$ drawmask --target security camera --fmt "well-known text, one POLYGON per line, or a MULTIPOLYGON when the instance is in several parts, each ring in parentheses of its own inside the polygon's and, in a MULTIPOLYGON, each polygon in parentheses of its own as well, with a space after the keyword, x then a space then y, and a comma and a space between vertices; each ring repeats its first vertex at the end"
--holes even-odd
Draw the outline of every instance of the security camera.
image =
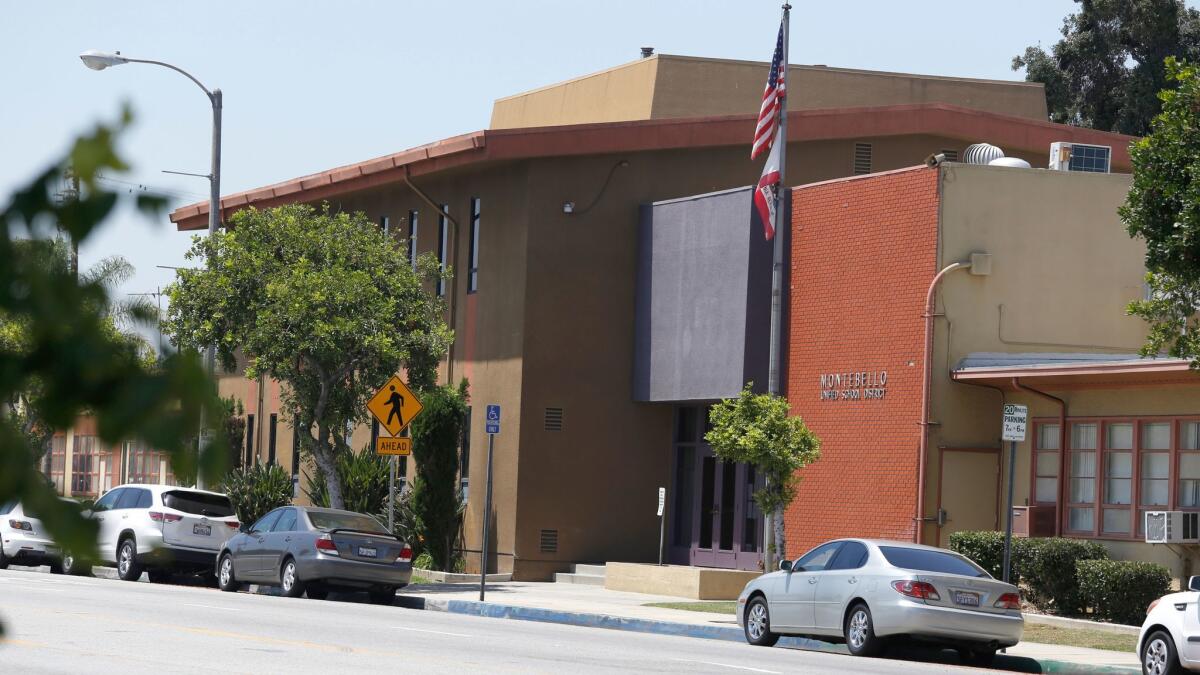
POLYGON ((935 153, 937 154, 932 154, 925 159, 925 164, 930 167, 936 167, 947 160, 945 153, 935 153))

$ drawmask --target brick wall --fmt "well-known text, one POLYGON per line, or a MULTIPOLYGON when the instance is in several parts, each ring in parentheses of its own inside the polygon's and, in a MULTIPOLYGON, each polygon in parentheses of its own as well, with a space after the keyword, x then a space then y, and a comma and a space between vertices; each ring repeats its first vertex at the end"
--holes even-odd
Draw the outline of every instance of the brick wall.
MULTIPOLYGON (((792 258, 787 392, 791 407, 822 440, 822 459, 803 470, 798 497, 786 514, 787 554, 794 558, 822 540, 852 536, 911 540, 915 505, 923 349, 923 307, 926 290, 935 273, 938 207, 938 169, 922 167, 798 187, 793 194, 792 258), (882 399, 822 400, 821 374, 872 372, 866 379, 876 379, 886 370, 887 380, 882 399)), ((856 390, 865 395, 863 387, 843 386, 831 391, 856 390)))

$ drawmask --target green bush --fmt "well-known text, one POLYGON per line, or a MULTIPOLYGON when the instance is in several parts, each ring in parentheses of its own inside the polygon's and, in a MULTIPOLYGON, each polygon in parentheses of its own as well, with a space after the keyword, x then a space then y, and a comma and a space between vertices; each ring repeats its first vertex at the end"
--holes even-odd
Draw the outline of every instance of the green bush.
POLYGON ((229 497, 241 522, 248 525, 254 523, 263 515, 275 508, 291 503, 293 491, 293 484, 290 475, 278 464, 258 464, 252 467, 235 469, 226 476, 220 484, 219 489, 229 497))
POLYGON ((1081 612, 1083 603, 1076 571, 1076 562, 1086 560, 1107 560, 1109 556, 1106 548, 1098 542, 1065 538, 1040 538, 1026 540, 1021 547, 1016 566, 1029 589, 1031 601, 1040 609, 1065 614, 1075 614, 1081 612))
POLYGON ((412 503, 418 528, 417 535, 421 549, 430 553, 435 570, 452 571, 461 567, 460 557, 456 552, 462 520, 462 503, 459 485, 459 456, 468 401, 468 384, 464 378, 458 387, 448 385, 422 390, 423 413, 412 423, 413 456, 416 466, 416 477, 411 481, 412 503))
POLYGON ((428 551, 424 551, 418 555, 413 561, 413 567, 417 569, 428 570, 433 569, 433 561, 428 551))
POLYGON ((1171 581, 1170 571, 1161 565, 1147 562, 1103 560, 1078 560, 1076 567, 1080 597, 1083 604, 1092 608, 1094 615, 1099 618, 1124 624, 1140 625, 1150 603, 1168 592, 1171 581))
MULTIPOLYGON (((949 538, 948 548, 969 558, 997 579, 1003 579, 1003 571, 1004 532, 994 531, 959 531, 951 534, 949 538)), ((1014 537, 1013 544, 1015 549, 1020 540, 1014 537)))
MULTIPOLYGON (((345 509, 356 512, 379 517, 382 522, 387 523, 388 482, 390 478, 389 460, 385 457, 375 454, 372 448, 364 447, 357 453, 346 451, 337 455, 335 467, 342 485, 342 495, 345 509)), ((315 506, 328 507, 330 503, 326 478, 323 473, 317 471, 315 475, 308 475, 305 493, 315 506)))

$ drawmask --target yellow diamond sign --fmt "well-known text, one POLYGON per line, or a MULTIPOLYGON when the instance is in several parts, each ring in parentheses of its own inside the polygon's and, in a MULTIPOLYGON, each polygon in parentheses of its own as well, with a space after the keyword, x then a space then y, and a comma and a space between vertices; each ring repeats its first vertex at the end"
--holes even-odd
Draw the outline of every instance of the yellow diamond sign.
POLYGON ((368 409, 392 437, 397 435, 420 413, 423 408, 422 404, 406 385, 397 376, 393 375, 386 384, 375 393, 367 404, 368 409))

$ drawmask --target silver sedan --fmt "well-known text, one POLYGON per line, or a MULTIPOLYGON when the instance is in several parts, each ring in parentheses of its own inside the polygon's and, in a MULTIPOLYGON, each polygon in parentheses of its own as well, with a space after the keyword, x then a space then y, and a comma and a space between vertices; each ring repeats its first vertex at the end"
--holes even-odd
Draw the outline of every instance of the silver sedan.
POLYGON ((763 575, 748 583, 738 599, 737 616, 749 643, 760 646, 773 646, 781 635, 803 635, 846 643, 851 655, 872 656, 880 654, 891 640, 914 640, 957 649, 963 660, 976 665, 990 664, 999 648, 1015 645, 1022 637, 1023 625, 1018 588, 995 579, 972 561, 952 551, 904 542, 846 539, 823 543, 795 561, 781 561, 779 571, 763 575))
POLYGON ((285 596, 298 597, 307 593, 310 598, 323 599, 330 590, 366 590, 374 603, 392 604, 396 590, 410 583, 412 572, 412 549, 371 516, 347 511, 314 507, 288 506, 273 510, 226 542, 216 557, 216 570, 220 589, 235 592, 245 583, 279 586, 285 596))

